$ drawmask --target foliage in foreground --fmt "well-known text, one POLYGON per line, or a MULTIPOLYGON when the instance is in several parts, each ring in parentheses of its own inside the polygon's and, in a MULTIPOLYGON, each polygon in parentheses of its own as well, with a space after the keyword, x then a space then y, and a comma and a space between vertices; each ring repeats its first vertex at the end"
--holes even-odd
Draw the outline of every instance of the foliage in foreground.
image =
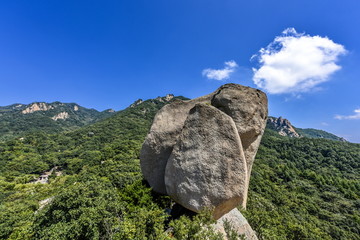
MULTIPOLYGON (((61 190, 45 207, 39 210, 35 202, 33 207, 24 206, 15 213, 21 216, 20 222, 9 222, 13 217, 9 214, 10 206, 1 213, 1 239, 41 239, 45 240, 58 239, 152 239, 204 239, 203 237, 210 239, 221 239, 221 236, 214 233, 208 224, 213 223, 208 215, 198 215, 192 220, 187 217, 181 217, 180 219, 168 222, 169 217, 164 210, 172 202, 166 197, 153 196, 150 189, 138 181, 128 185, 119 191, 108 179, 93 175, 90 176, 83 172, 78 176, 67 177, 61 190)), ((14 209, 22 204, 13 204, 14 209)))

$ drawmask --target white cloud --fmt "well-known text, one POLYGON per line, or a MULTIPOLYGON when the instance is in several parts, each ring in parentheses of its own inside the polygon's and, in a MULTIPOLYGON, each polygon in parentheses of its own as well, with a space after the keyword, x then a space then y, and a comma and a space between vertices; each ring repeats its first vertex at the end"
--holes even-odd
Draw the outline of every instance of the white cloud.
POLYGON ((236 62, 233 60, 231 60, 224 63, 225 67, 222 69, 213 69, 209 68, 205 69, 202 71, 202 75, 207 77, 209 79, 220 80, 224 80, 229 78, 231 73, 233 73, 238 66, 236 62))
POLYGON ((335 119, 342 120, 353 120, 360 119, 360 107, 359 109, 355 109, 354 112, 356 114, 346 116, 342 115, 337 115, 336 114, 335 119))
POLYGON ((330 75, 341 68, 336 62, 339 56, 346 53, 344 46, 335 43, 327 37, 313 36, 307 35, 303 33, 297 33, 294 28, 286 28, 281 35, 276 37, 273 42, 266 47, 261 49, 258 54, 254 55, 251 59, 257 59, 260 65, 258 69, 253 69, 254 73, 253 80, 256 85, 270 93, 274 94, 307 92, 314 89, 321 83, 327 81, 330 75))

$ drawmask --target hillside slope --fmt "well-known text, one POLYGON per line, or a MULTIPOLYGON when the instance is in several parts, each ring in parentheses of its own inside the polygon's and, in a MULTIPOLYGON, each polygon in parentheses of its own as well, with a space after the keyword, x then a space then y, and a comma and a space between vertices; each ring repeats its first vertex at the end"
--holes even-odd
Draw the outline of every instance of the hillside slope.
POLYGON ((338 141, 346 142, 347 141, 343 138, 322 130, 315 129, 311 128, 296 128, 296 131, 302 136, 310 138, 321 138, 333 140, 338 141))
POLYGON ((107 117, 112 115, 115 112, 111 109, 100 112, 94 109, 88 109, 74 103, 67 103, 55 102, 51 103, 39 102, 35 102, 30 104, 15 104, 8 106, 0 107, 0 140, 9 139, 13 137, 19 137, 28 133, 41 131, 47 133, 58 133, 67 130, 73 130, 107 117))
POLYGON ((360 239, 360 179, 360 144, 355 144, 324 139, 298 138, 282 137, 272 131, 267 130, 262 140, 253 168, 250 185, 248 207, 244 214, 261 239, 360 239))

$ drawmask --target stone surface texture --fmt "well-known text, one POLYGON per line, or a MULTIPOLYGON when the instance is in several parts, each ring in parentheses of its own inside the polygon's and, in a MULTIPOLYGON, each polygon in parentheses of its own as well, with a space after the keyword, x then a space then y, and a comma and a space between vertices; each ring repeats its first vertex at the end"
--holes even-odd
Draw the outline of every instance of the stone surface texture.
POLYGON ((166 105, 161 109, 159 110, 154 119, 150 131, 145 139, 140 153, 141 167, 142 172, 145 178, 153 189, 155 191, 162 194, 166 194, 166 189, 164 179, 166 165, 174 146, 176 143, 184 124, 190 110, 192 108, 198 103, 210 103, 211 101, 212 94, 187 101, 178 100, 166 105))
POLYGON ((251 227, 245 218, 240 212, 239 210, 235 208, 231 211, 223 216, 219 219, 217 221, 213 226, 215 230, 223 234, 225 240, 227 240, 226 234, 224 226, 224 223, 227 222, 229 223, 232 229, 240 235, 242 235, 248 240, 258 240, 258 239, 255 232, 251 227))
POLYGON ((154 191, 163 194, 168 194, 178 203, 191 210, 197 212, 205 208, 213 209, 216 220, 238 205, 246 207, 247 194, 251 171, 254 159, 260 143, 266 124, 267 114, 267 96, 259 90, 235 84, 225 84, 211 94, 188 101, 175 101, 163 107, 156 115, 149 133, 146 138, 140 153, 140 161, 142 173, 154 191))
MULTIPOLYGON (((220 87, 212 99, 211 104, 229 115, 234 121, 241 139, 247 164, 248 179, 247 180, 247 190, 250 179, 250 175, 255 156, 257 152, 263 134, 265 129, 268 112, 268 103, 266 94, 261 91, 260 90, 236 84, 227 84, 220 87)), ((245 197, 246 202, 247 197, 245 197)))
POLYGON ((165 181, 167 194, 178 203, 194 212, 198 212, 205 208, 212 209, 215 220, 238 205, 244 202, 247 173, 246 163, 240 139, 234 122, 231 117, 214 107, 206 104, 196 104, 190 111, 178 140, 167 163, 165 174, 165 181))

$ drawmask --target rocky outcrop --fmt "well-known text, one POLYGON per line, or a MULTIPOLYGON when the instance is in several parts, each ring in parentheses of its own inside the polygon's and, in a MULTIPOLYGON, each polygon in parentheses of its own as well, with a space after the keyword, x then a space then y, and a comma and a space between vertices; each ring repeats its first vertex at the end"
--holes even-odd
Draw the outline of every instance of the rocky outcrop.
POLYGON ((251 227, 245 218, 240 212, 239 210, 235 208, 231 211, 220 218, 213 226, 215 230, 223 234, 225 240, 229 239, 227 236, 226 232, 226 228, 229 227, 240 236, 242 236, 246 238, 244 239, 251 240, 256 240, 258 239, 255 232, 251 227))
POLYGON ((206 207, 213 208, 213 214, 216 219, 220 217, 244 201, 247 174, 246 163, 240 139, 234 121, 227 115, 214 107, 203 104, 196 104, 190 111, 178 140, 168 160, 165 172, 165 181, 167 194, 174 200, 186 208, 196 212, 198 212, 206 207))
POLYGON ((66 112, 60 112, 60 113, 52 117, 51 119, 55 121, 60 120, 58 119, 64 120, 68 118, 69 118, 69 114, 66 112))
POLYGON ((155 100, 162 102, 168 102, 174 98, 174 95, 172 94, 168 94, 164 97, 157 97, 155 100))
POLYGON ((34 213, 36 213, 41 210, 46 206, 50 204, 54 199, 54 197, 50 197, 48 198, 47 198, 43 200, 39 201, 39 206, 38 210, 34 213))
POLYGON ((267 124, 267 128, 276 132, 280 135, 285 137, 296 138, 300 138, 304 137, 311 138, 321 138, 333 140, 337 141, 348 142, 343 138, 322 130, 310 128, 298 128, 293 126, 290 121, 284 118, 280 117, 276 118, 277 117, 268 117, 267 124))
POLYGON ((41 102, 37 103, 34 103, 29 106, 30 107, 25 108, 22 112, 23 114, 27 114, 32 113, 38 111, 47 111, 54 108, 54 107, 45 103, 41 102))
POLYGON ((187 208, 196 212, 206 208, 213 209, 215 219, 219 218, 239 204, 245 207, 246 203, 249 178, 253 162, 265 127, 267 115, 267 99, 265 94, 259 90, 235 84, 226 84, 213 93, 202 97, 187 101, 177 100, 163 107, 156 115, 149 133, 146 138, 140 153, 141 167, 144 177, 155 191, 164 194, 168 194, 177 202, 187 208))
POLYGON ((167 94, 165 97, 165 101, 167 101, 167 102, 173 99, 174 97, 174 95, 172 94, 167 94))
POLYGON ((56 176, 61 176, 62 174, 61 170, 60 172, 57 166, 56 166, 49 170, 50 171, 45 172, 32 182, 35 183, 45 184, 49 183, 49 179, 50 175, 54 172, 56 176))
MULTIPOLYGON (((267 98, 265 94, 259 90, 240 85, 230 84, 226 84, 219 88, 217 92, 212 99, 211 104, 229 115, 235 122, 242 144, 246 160, 248 176, 246 189, 248 189, 248 185, 250 180, 250 175, 254 159, 258 149, 266 124, 267 114, 268 116, 267 98)), ((245 196, 243 205, 246 206, 246 202, 247 196, 245 196)))
POLYGON ((142 102, 143 104, 143 100, 141 99, 139 99, 137 100, 128 107, 133 108, 141 104, 142 102))
POLYGON ((286 136, 296 138, 298 138, 302 136, 299 134, 288 120, 281 117, 277 118, 271 117, 269 117, 267 121, 267 124, 269 128, 276 131, 282 136, 286 136))

